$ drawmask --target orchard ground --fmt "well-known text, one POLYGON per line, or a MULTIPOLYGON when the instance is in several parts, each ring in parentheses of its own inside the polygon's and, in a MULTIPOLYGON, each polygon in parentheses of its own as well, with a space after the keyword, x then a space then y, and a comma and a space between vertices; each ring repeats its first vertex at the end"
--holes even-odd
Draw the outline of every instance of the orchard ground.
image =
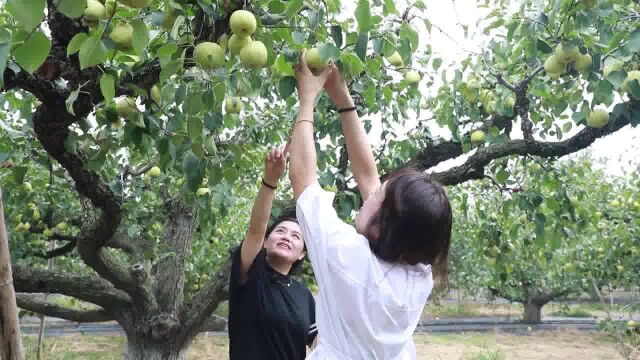
MULTIPOLYGON (((552 332, 534 332, 528 335, 516 335, 497 333, 473 333, 449 335, 435 334, 421 334, 415 336, 418 359, 424 360, 441 359, 453 360, 512 359, 578 359, 588 360, 592 359, 613 360, 622 359, 616 351, 615 344, 607 335, 592 333, 581 333, 570 331, 556 331, 552 332)), ((124 350, 125 338, 120 336, 69 336, 53 338, 46 341, 43 360, 107 359, 120 359, 124 350)), ((195 341, 188 354, 188 359, 228 359, 228 338, 221 336, 209 336, 201 335, 195 341)), ((30 336, 24 338, 27 349, 27 357, 35 356, 34 347, 36 339, 30 336)))

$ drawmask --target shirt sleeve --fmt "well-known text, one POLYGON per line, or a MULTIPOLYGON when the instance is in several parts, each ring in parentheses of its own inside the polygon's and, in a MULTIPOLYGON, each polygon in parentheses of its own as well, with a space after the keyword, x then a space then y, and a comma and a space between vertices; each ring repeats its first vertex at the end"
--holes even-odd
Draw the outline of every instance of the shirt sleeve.
POLYGON ((315 310, 315 300, 312 294, 309 291, 309 301, 310 321, 310 325, 307 338, 307 346, 311 347, 318 333, 316 321, 315 310))
POLYGON ((329 273, 340 272, 343 276, 355 281, 364 286, 365 279, 369 278, 368 273, 371 269, 370 264, 372 257, 367 238, 357 233, 354 227, 346 223, 339 218, 333 206, 334 193, 323 190, 318 183, 314 183, 306 188, 297 200, 296 215, 301 228, 315 275, 321 290, 330 280, 329 273))
POLYGON ((258 253, 253 262, 249 268, 247 276, 247 280, 243 285, 240 281, 241 263, 241 244, 233 251, 232 256, 232 262, 230 280, 230 285, 231 289, 240 290, 244 288, 250 282, 255 281, 255 278, 259 276, 261 269, 264 268, 264 264, 266 260, 264 250, 262 250, 258 253))

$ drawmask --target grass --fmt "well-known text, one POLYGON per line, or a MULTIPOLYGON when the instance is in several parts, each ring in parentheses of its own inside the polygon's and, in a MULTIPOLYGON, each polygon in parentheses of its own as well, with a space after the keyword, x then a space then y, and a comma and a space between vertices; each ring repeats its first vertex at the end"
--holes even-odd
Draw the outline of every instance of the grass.
MULTIPOLYGON (((568 331, 556 331, 554 332, 536 332, 526 335, 515 335, 499 333, 429 334, 419 334, 414 337, 416 346, 418 360, 494 360, 519 359, 540 360, 580 359, 585 360, 618 360, 623 359, 616 353, 615 346, 611 339, 602 334, 583 333, 568 331)), ((65 336, 46 340, 43 360, 102 360, 121 359, 125 343, 124 338, 119 336, 65 336)), ((201 335, 195 340, 188 353, 188 359, 228 359, 228 338, 221 336, 209 336, 201 335)), ((35 359, 35 337, 25 336, 26 359, 35 359)))
POLYGON ((559 310, 555 311, 550 314, 553 316, 565 317, 584 318, 588 318, 593 317, 593 314, 585 307, 581 305, 571 305, 561 304, 559 310))

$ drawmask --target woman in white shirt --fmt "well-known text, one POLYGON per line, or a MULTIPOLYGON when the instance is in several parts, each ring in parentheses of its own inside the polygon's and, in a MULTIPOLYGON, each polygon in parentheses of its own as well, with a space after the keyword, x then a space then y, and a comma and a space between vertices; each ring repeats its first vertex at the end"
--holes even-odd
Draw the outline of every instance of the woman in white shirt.
POLYGON ((337 67, 331 64, 321 73, 314 76, 305 64, 304 53, 296 70, 299 101, 299 114, 295 123, 290 144, 290 177, 297 202, 297 217, 303 233, 320 292, 316 300, 316 319, 318 331, 322 334, 317 347, 307 357, 313 359, 383 359, 396 360, 415 359, 413 334, 433 285, 433 273, 446 281, 447 263, 452 221, 451 209, 444 188, 424 173, 414 169, 403 169, 389 175, 385 182, 381 184, 371 149, 363 126, 355 110, 353 101, 337 67), (316 97, 324 88, 338 109, 352 170, 364 203, 355 220, 355 227, 342 222, 332 207, 333 193, 324 191, 317 182, 317 163, 313 132, 313 109, 316 97))

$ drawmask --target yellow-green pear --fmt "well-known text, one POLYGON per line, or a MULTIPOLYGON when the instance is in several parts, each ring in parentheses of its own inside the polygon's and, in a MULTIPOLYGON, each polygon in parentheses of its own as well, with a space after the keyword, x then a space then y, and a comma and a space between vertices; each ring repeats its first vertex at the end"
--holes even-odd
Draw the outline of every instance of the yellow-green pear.
POLYGON ((257 26, 257 22, 255 16, 251 12, 244 10, 236 10, 231 16, 229 21, 229 25, 233 33, 242 36, 250 36, 255 31, 257 26))
POLYGON ((24 182, 22 186, 25 191, 28 192, 32 192, 33 190, 31 183, 27 182, 24 182))
POLYGON ((578 72, 585 72, 592 68, 592 57, 588 54, 583 54, 585 55, 580 55, 576 60, 574 67, 578 72))
POLYGON ((325 68, 328 63, 328 61, 323 62, 320 56, 318 48, 313 48, 305 51, 305 59, 307 66, 312 72, 321 71, 325 68))
POLYGON ((193 55, 195 62, 199 67, 205 70, 210 70, 215 69, 221 67, 224 63, 224 50, 218 44, 211 42, 202 42, 197 45, 194 50, 193 55))
POLYGON ((108 18, 113 16, 115 13, 117 9, 117 5, 116 0, 106 0, 105 5, 106 16, 108 17, 108 18))
POLYGON ((43 231, 43 235, 47 237, 49 237, 53 236, 54 233, 53 230, 49 229, 50 228, 45 228, 43 231))
POLYGON ((68 226, 67 226, 66 222, 61 222, 57 224, 56 227, 58 230, 62 231, 66 230, 68 226))
POLYGON ((87 6, 84 11, 84 17, 89 21, 98 21, 96 20, 107 18, 107 13, 105 7, 102 3, 97 0, 87 0, 87 6))
POLYGON ((157 85, 153 85, 150 91, 150 93, 152 100, 158 104, 162 103, 161 102, 161 93, 160 89, 157 85))
POLYGON ((239 54, 240 60, 242 64, 249 68, 258 68, 263 67, 267 64, 268 54, 266 46, 260 41, 252 41, 252 42, 243 47, 239 54))
POLYGON ((410 71, 408 71, 405 75, 405 80, 410 84, 417 84, 421 79, 419 72, 412 70, 410 71))
POLYGON ((630 93, 631 91, 630 85, 631 81, 635 80, 639 82, 640 82, 640 71, 638 70, 632 70, 634 71, 630 71, 627 73, 627 77, 624 82, 622 86, 622 90, 630 93))
POLYGON ((126 23, 119 23, 114 27, 109 36, 112 41, 116 47, 121 50, 127 50, 133 48, 133 27, 126 23))
POLYGON ((549 74, 559 74, 563 72, 565 67, 565 66, 562 60, 556 55, 552 55, 545 61, 544 65, 545 71, 549 74))
POLYGON ((209 193, 209 189, 207 188, 198 188, 196 192, 196 196, 200 197, 201 196, 205 195, 209 193))
POLYGON ((228 113, 239 113, 244 107, 244 105, 240 98, 234 97, 227 97, 225 101, 225 112, 228 113))
POLYGON ((124 118, 128 118, 138 112, 135 98, 127 97, 122 99, 116 103, 116 111, 120 117, 124 118))
POLYGON ((485 141, 485 134, 484 132, 480 130, 475 130, 477 131, 472 132, 471 137, 471 142, 477 144, 481 143, 485 141))
POLYGON ((605 126, 609 121, 609 114, 607 111, 603 110, 595 110, 591 112, 590 112, 587 119, 587 125, 594 128, 601 128, 605 126))
POLYGON ((580 50, 576 45, 572 44, 565 44, 559 43, 554 52, 554 53, 561 62, 568 63, 575 61, 580 55, 580 50))
POLYGON ((154 166, 147 172, 148 176, 152 177, 156 177, 160 176, 161 172, 161 170, 158 166, 154 166))
POLYGON ((232 34, 228 41, 228 46, 230 53, 237 56, 244 47, 252 42, 252 40, 250 36, 241 36, 234 34, 232 34))
POLYGON ((400 54, 397 51, 393 53, 388 59, 391 65, 398 67, 400 67, 404 65, 403 60, 400 54))
POLYGON ((624 63, 618 60, 613 60, 615 61, 611 61, 604 66, 603 70, 603 74, 605 78, 608 77, 609 73, 616 71, 622 71, 624 63))

